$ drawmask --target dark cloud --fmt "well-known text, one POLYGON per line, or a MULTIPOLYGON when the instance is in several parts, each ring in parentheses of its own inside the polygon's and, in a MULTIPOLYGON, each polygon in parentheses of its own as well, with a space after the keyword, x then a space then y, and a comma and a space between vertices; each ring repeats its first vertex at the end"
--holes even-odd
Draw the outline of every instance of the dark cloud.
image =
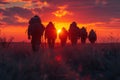
POLYGON ((17 15, 23 18, 30 18, 33 14, 31 11, 31 10, 25 8, 19 7, 12 7, 10 8, 6 8, 3 13, 3 15, 7 16, 11 16, 14 15, 12 16, 17 15))
POLYGON ((1 23, 0 21, 0 25, 3 25, 2 21, 1 23))
POLYGON ((11 24, 15 25, 19 24, 17 25, 21 24, 25 24, 23 23, 18 22, 18 18, 15 17, 18 16, 25 19, 29 19, 34 15, 31 10, 25 8, 19 7, 10 7, 12 8, 0 9, 0 14, 1 12, 3 16, 4 16, 2 20, 0 21, 7 23, 5 24, 9 24, 13 25, 11 24))
POLYGON ((8 2, 0 1, 0 4, 11 4, 8 2))
POLYGON ((120 6, 119 3, 120 5, 120 0, 108 0, 107 4, 108 2, 108 5, 115 6, 120 6))
POLYGON ((84 22, 88 22, 86 21, 93 22, 108 22, 111 18, 120 17, 119 13, 120 15, 120 11, 119 8, 111 7, 92 7, 94 8, 89 8, 82 10, 81 9, 78 11, 74 11, 74 12, 77 16, 78 14, 80 18, 84 20, 84 22))
POLYGON ((49 3, 56 5, 62 5, 71 3, 75 4, 73 3, 79 3, 80 5, 83 4, 93 4, 95 0, 58 0, 60 1, 56 0, 40 0, 43 1, 47 1, 49 3))
MULTIPOLYGON (((23 22, 18 22, 18 18, 17 18, 14 16, 9 16, 4 18, 1 20, 1 21, 8 25, 16 26, 20 25, 18 26, 22 25, 25 25, 27 23, 23 22)), ((4 25, 4 24, 3 23, 3 25, 4 25)))
MULTIPOLYGON (((55 0, 46 0, 47 2, 51 4, 52 8, 51 12, 53 9, 54 11, 58 8, 57 7, 65 5, 69 6, 65 9, 68 11, 73 13, 73 15, 67 15, 61 18, 63 19, 63 20, 68 18, 72 20, 75 20, 81 23, 87 23, 102 22, 109 22, 111 18, 120 17, 120 4, 119 6, 120 0, 99 0, 101 1, 97 4, 96 5, 96 0, 59 0, 61 1, 55 0), (107 3, 103 3, 103 1, 105 2, 107 3)), ((40 0, 43 1, 45 0, 40 0)), ((50 11, 49 9, 48 11, 50 11)), ((61 20, 60 18, 59 20, 61 20)), ((49 15, 49 12, 48 13, 49 15)))
MULTIPOLYGON (((35 7, 31 10, 26 8, 18 7, 12 7, 4 9, 0 9, 0 12, 4 15, 2 16, 6 16, 1 20, 8 23, 13 23, 11 18, 15 19, 16 20, 18 19, 13 15, 16 15, 22 18, 29 19, 34 15, 33 12, 33 10, 35 14, 39 14, 40 15, 42 20, 45 21, 56 21, 63 22, 61 21, 67 22, 76 21, 80 23, 87 23, 85 24, 100 22, 106 22, 106 23, 111 21, 111 18, 120 18, 120 4, 119 6, 120 0, 105 0, 107 2, 105 4, 100 2, 96 4, 96 0, 39 0, 37 1, 38 0, 32 2, 35 3, 39 1, 42 2, 46 1, 46 2, 50 4, 50 6, 48 7, 43 7, 42 9, 38 7, 36 9, 35 7), (68 6, 65 8, 65 10, 70 12, 74 14, 72 15, 66 15, 61 18, 56 17, 53 13, 52 15, 52 13, 58 10, 59 10, 60 5, 61 6, 65 6, 64 5, 68 6)), ((25 1, 32 1, 30 0, 22 0, 25 1)), ((17 22, 14 22, 14 24, 17 24, 17 22)), ((100 0, 100 1, 104 1, 104 0, 100 0)))
POLYGON ((78 0, 80 1, 69 2, 69 8, 66 10, 70 10, 69 11, 74 13, 74 14, 73 16, 69 16, 74 20, 76 20, 82 23, 86 23, 101 22, 106 22, 110 21, 111 18, 120 17, 120 5, 117 4, 120 2, 119 0, 113 1, 115 0, 108 0, 107 4, 103 5, 97 5, 95 4, 95 0, 86 0, 82 1, 84 0, 78 0))
POLYGON ((0 21, 6 22, 5 23, 10 25, 14 24, 12 25, 20 24, 18 23, 17 22, 17 18, 16 18, 13 16, 8 16, 4 18, 0 21))

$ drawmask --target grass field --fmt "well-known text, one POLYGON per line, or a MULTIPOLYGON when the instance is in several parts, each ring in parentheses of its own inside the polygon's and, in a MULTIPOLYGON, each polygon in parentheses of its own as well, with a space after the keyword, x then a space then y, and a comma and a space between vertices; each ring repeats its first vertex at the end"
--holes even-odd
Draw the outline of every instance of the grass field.
POLYGON ((87 44, 80 44, 75 46, 67 45, 67 46, 63 48, 59 46, 56 46, 55 49, 50 49, 43 45, 45 47, 43 47, 38 51, 40 52, 32 52, 31 47, 31 45, 27 43, 13 43, 7 48, 2 48, 4 47, 0 46, 0 80, 120 80, 120 44, 115 43, 93 44, 95 45, 87 44))

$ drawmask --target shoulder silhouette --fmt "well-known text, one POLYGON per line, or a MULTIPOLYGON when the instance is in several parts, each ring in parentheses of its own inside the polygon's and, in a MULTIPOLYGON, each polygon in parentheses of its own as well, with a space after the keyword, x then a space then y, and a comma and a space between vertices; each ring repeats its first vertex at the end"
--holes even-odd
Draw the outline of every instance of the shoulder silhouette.
POLYGON ((96 39, 97 41, 97 36, 95 31, 92 29, 89 33, 88 38, 91 43, 95 43, 96 39))

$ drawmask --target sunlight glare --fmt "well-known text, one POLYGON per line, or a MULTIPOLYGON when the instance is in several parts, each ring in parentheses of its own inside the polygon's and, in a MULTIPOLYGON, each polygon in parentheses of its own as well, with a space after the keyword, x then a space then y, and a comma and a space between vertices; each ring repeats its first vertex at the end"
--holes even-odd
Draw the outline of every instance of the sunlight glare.
POLYGON ((61 29, 60 28, 57 32, 58 34, 61 33, 61 29))

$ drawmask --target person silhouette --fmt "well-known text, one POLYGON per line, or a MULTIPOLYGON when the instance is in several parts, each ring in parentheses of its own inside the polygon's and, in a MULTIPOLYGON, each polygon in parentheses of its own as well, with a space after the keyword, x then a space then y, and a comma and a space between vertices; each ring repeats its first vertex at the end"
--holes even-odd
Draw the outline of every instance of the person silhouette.
POLYGON ((95 43, 96 39, 97 41, 97 36, 95 31, 92 29, 91 30, 89 33, 88 38, 89 40, 92 44, 95 43))
POLYGON ((61 32, 59 34, 59 38, 61 42, 61 46, 64 47, 66 44, 67 39, 68 35, 68 34, 67 30, 63 27, 61 30, 61 32))
POLYGON ((47 41, 49 48, 54 48, 56 37, 57 39, 57 34, 56 29, 53 23, 51 22, 50 21, 46 27, 45 32, 45 39, 47 39, 47 41))
POLYGON ((33 51, 35 52, 39 51, 39 50, 41 43, 41 38, 43 34, 45 28, 41 22, 41 20, 39 16, 37 15, 36 15, 29 20, 28 33, 28 39, 31 40, 32 48, 33 51))
POLYGON ((81 43, 84 43, 82 44, 86 43, 86 41, 88 34, 85 27, 82 27, 80 30, 81 43))
POLYGON ((80 37, 80 31, 79 27, 78 27, 76 22, 72 22, 72 25, 71 23, 68 31, 69 33, 69 38, 71 41, 72 45, 76 45, 77 43, 77 41, 80 37))

